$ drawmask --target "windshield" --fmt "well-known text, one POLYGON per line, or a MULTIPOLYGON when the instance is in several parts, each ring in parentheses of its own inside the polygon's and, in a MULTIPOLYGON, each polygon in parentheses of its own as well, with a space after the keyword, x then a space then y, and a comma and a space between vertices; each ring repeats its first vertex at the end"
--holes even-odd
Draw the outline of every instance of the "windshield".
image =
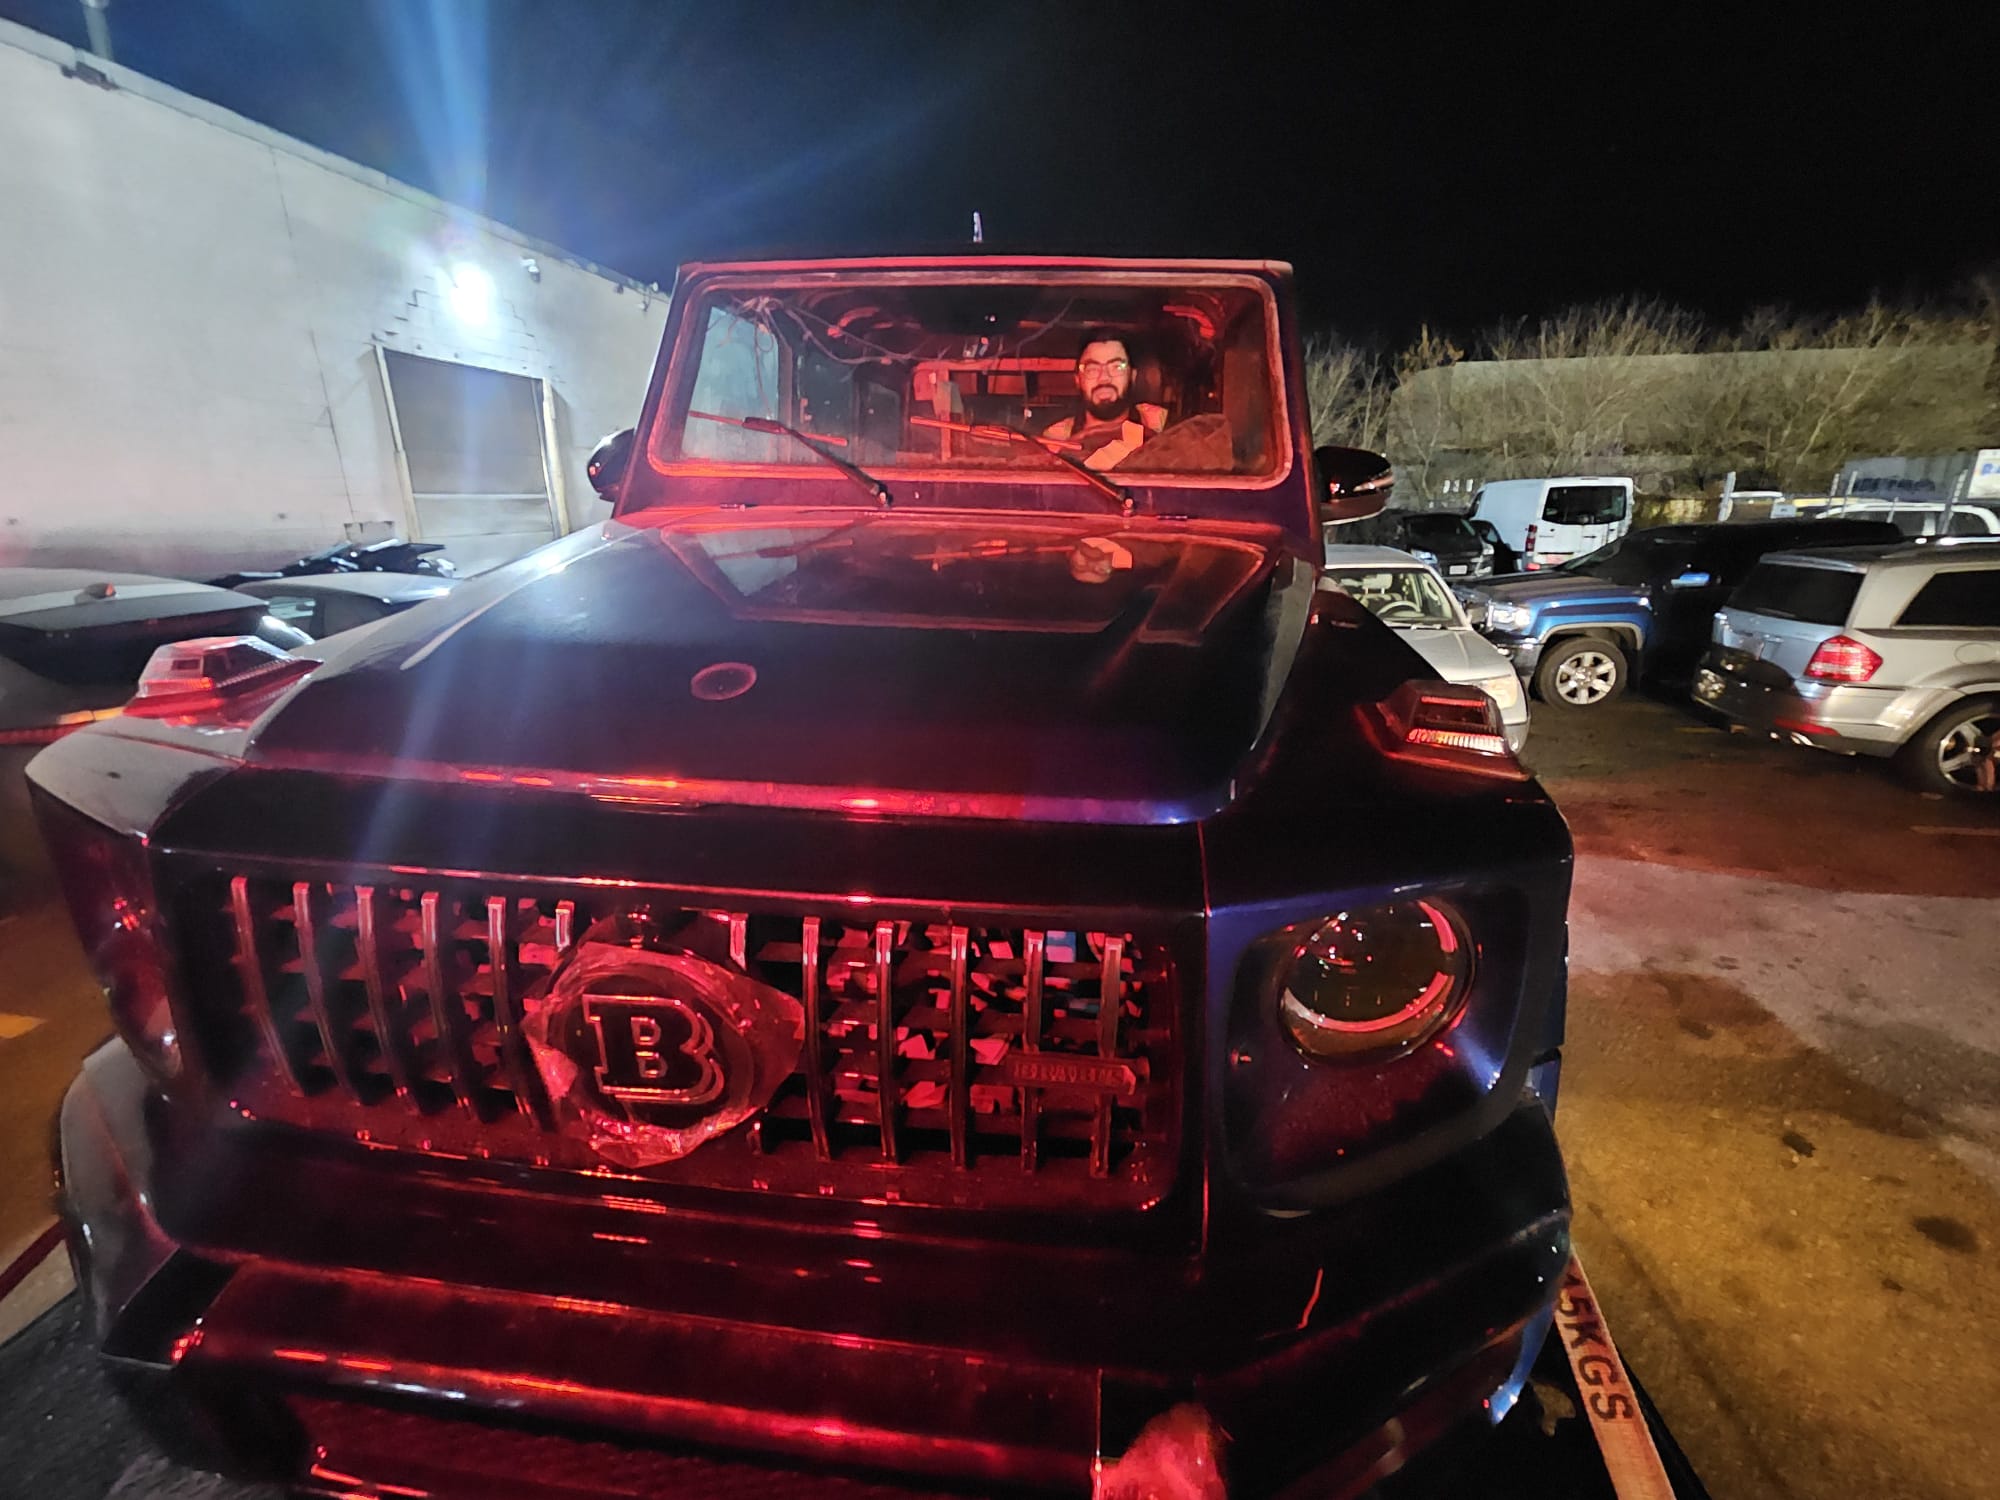
POLYGON ((1326 574, 1322 582, 1354 598, 1384 622, 1394 626, 1456 626, 1460 620, 1449 594, 1427 569, 1416 568, 1340 569, 1326 574))
POLYGON ((1592 552, 1558 565, 1558 571, 1594 577, 1621 584, 1636 585, 1678 575, 1686 570, 1694 551, 1694 539, 1681 534, 1667 535, 1657 532, 1631 532, 1592 552))
POLYGON ((1017 480, 1023 471, 1050 471, 1050 449, 1123 482, 1258 480, 1277 473, 1285 454, 1272 296, 1254 277, 1201 279, 1133 273, 1108 280, 1048 284, 965 275, 915 278, 884 271, 877 282, 851 275, 728 281, 706 287, 686 313, 673 379, 649 440, 651 461, 663 472, 795 471, 821 462, 793 437, 744 423, 782 423, 885 482, 925 474, 1017 480))
POLYGON ((1413 540, 1428 542, 1467 538, 1478 539, 1466 517, 1450 513, 1418 513, 1410 516, 1406 523, 1407 532, 1413 540))

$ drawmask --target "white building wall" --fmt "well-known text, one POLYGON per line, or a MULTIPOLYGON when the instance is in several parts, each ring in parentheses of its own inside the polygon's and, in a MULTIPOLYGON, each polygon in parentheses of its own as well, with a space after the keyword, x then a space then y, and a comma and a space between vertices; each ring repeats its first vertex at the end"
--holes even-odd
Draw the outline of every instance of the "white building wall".
POLYGON ((663 325, 666 299, 412 189, 113 65, 80 59, 110 86, 65 74, 80 61, 70 47, 0 21, 0 565, 91 564, 193 576, 281 561, 350 536, 411 535, 414 527, 375 350, 380 347, 545 379, 553 395, 558 494, 572 529, 607 513, 586 482, 584 463, 599 437, 636 419, 663 325), (452 267, 477 264, 495 285, 486 326, 468 327, 446 301, 452 267))

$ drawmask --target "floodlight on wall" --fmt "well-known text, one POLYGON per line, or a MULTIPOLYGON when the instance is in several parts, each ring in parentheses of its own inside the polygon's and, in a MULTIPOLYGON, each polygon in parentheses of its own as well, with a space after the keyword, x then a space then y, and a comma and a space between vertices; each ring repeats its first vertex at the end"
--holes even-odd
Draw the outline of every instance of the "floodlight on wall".
POLYGON ((490 316, 494 287, 491 277, 479 267, 471 264, 459 264, 450 271, 449 302, 452 312, 460 322, 473 327, 485 326, 490 316))

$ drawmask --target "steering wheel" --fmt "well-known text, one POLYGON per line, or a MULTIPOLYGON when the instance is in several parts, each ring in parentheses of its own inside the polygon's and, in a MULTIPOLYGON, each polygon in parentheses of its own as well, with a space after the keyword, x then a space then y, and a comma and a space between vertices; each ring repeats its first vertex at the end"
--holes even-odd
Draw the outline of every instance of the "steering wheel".
POLYGON ((1403 599, 1389 599, 1384 601, 1376 611, 1378 617, 1386 621, 1404 618, 1420 618, 1423 612, 1420 606, 1403 599))

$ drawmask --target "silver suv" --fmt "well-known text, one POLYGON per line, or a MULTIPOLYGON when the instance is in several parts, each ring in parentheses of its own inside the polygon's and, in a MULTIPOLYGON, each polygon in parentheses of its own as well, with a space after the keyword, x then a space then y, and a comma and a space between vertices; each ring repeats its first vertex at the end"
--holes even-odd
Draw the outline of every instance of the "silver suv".
POLYGON ((1895 757, 1921 789, 1958 795, 1995 794, 2000 746, 2000 542, 1957 540, 1779 553, 1762 560, 1714 619, 1713 643, 1694 677, 1694 700, 1747 727, 1834 752, 1895 757))

